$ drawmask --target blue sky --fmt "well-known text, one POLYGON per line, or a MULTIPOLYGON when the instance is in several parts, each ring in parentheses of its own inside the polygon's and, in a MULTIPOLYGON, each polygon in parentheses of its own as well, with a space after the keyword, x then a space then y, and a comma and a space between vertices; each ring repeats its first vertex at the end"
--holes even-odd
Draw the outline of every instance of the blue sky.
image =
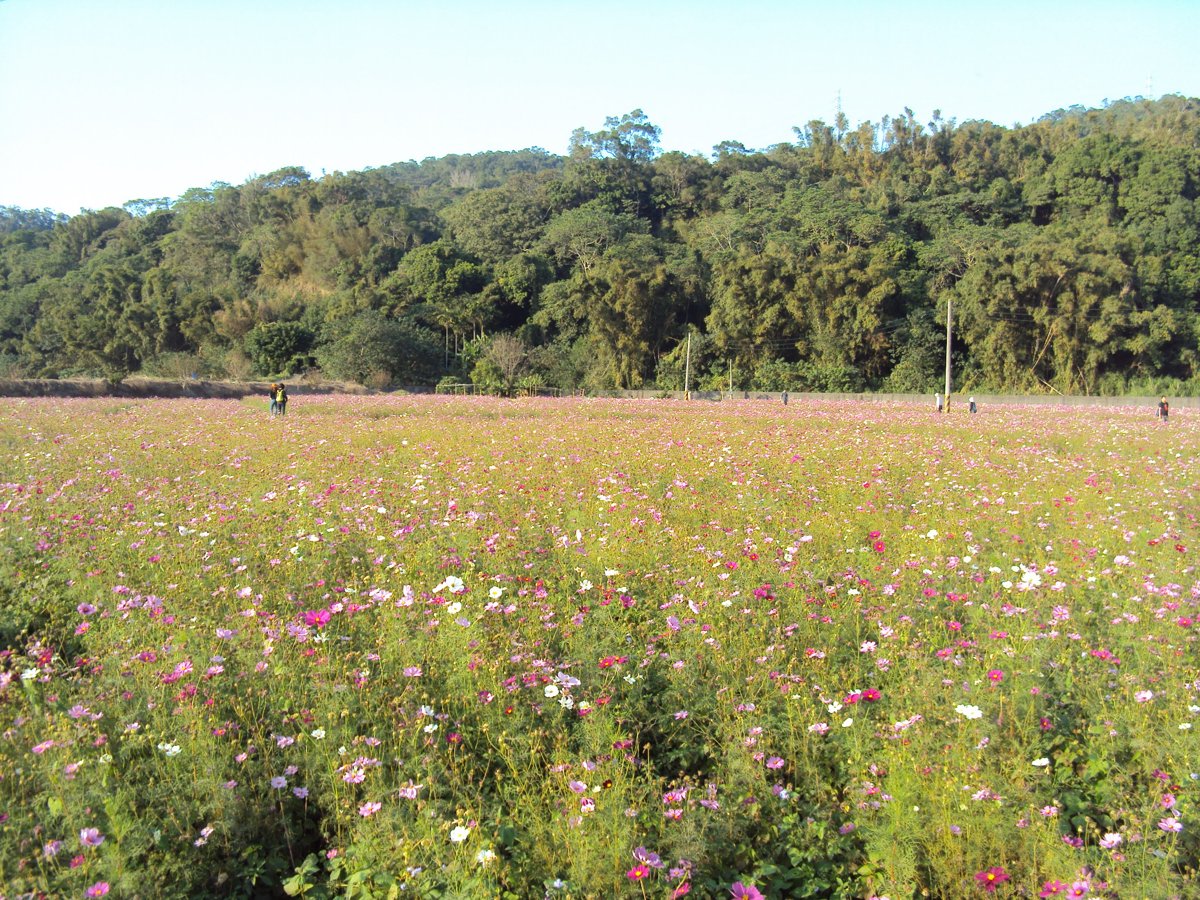
POLYGON ((838 96, 851 125, 912 109, 923 122, 938 108, 946 119, 1027 123, 1054 109, 1137 96, 1200 95, 1200 72, 1194 42, 1200 31, 1200 0, 1144 0, 1137 2, 826 0, 659 0, 584 2, 569 0, 391 0, 0 0, 0 204, 69 212, 170 195, 218 181, 234 184, 291 164, 312 172, 358 169, 425 157, 539 146, 563 154, 575 127, 599 130, 606 119, 640 108, 662 131, 662 149, 708 154, 723 139, 758 149, 793 139, 792 126, 834 117, 838 96))

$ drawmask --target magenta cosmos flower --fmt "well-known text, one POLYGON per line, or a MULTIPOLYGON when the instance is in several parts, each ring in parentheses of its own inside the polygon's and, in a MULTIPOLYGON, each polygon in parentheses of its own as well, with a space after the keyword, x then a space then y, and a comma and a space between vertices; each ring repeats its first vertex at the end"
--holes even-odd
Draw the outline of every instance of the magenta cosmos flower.
POLYGON ((980 872, 976 873, 975 878, 978 884, 984 888, 987 892, 994 892, 1001 883, 1010 880, 1010 876, 1002 866, 994 866, 980 872))
POLYGON ((731 897, 735 900, 765 900, 764 896, 753 884, 745 884, 741 882, 734 882, 731 887, 731 897))

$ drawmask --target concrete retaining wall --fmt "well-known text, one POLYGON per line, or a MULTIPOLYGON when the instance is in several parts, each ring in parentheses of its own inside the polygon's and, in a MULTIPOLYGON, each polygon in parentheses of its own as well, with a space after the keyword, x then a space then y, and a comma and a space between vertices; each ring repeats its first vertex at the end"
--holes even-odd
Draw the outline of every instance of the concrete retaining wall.
MULTIPOLYGON (((978 406, 1014 404, 1061 406, 1144 407, 1155 411, 1159 397, 1129 396, 1113 397, 1045 395, 1001 395, 977 393, 973 395, 978 406)), ((795 403, 807 400, 888 403, 919 403, 934 408, 934 394, 860 393, 823 393, 789 392, 789 403, 795 403)), ((736 390, 732 392, 692 391, 690 395, 692 401, 755 400, 781 403, 782 392, 748 391, 736 390)), ((685 394, 681 391, 642 390, 638 391, 611 391, 599 395, 628 398, 685 400, 685 394)), ((1167 397, 1173 408, 1200 408, 1200 398, 1188 397, 1167 397)), ((966 408, 969 396, 956 394, 951 397, 952 406, 966 408)))

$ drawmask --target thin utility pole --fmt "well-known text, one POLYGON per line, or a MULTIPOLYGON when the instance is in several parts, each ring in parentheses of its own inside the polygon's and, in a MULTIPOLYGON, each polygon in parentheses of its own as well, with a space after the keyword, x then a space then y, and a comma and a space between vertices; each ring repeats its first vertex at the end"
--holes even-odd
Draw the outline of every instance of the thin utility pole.
POLYGON ((952 301, 948 296, 947 304, 946 342, 945 363, 945 409, 949 413, 952 386, 951 359, 952 333, 952 301))
POLYGON ((733 390, 732 367, 732 358, 729 361, 729 373, 728 377, 729 387, 729 399, 732 400, 733 398, 733 390))
POLYGON ((690 359, 691 337, 691 333, 689 330, 685 360, 685 383, 684 387, 685 393, 685 400, 690 398, 690 359))

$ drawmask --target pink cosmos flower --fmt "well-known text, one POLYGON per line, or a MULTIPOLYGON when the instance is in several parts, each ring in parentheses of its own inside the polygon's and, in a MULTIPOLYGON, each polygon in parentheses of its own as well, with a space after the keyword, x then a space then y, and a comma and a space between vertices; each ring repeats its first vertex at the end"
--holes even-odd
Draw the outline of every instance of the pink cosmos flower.
POLYGON ((381 802, 370 801, 364 803, 359 807, 358 812, 360 816, 366 818, 371 816, 381 809, 381 802))
POLYGON ((410 779, 407 785, 401 787, 397 793, 400 798, 413 800, 417 799, 419 790, 424 786, 415 784, 410 779))
POLYGON ((110 886, 108 882, 99 881, 87 888, 86 893, 87 898, 105 896, 110 890, 110 886))
POLYGON ((649 867, 643 864, 640 864, 626 872, 626 877, 632 881, 641 881, 649 877, 650 873, 649 867))
POLYGON ((94 847, 99 846, 106 838, 97 828, 91 827, 82 829, 79 834, 81 844, 85 846, 94 847))
POLYGON ((980 872, 976 873, 975 878, 978 884, 988 892, 994 892, 1001 883, 1010 880, 1010 876, 1002 866, 994 866, 980 872))
POLYGON ((331 613, 327 610, 311 610, 304 613, 304 621, 307 626, 320 628, 329 623, 331 619, 331 613))
POLYGON ((753 884, 746 884, 740 882, 734 882, 731 886, 731 897, 734 900, 765 900, 764 896, 753 884))

